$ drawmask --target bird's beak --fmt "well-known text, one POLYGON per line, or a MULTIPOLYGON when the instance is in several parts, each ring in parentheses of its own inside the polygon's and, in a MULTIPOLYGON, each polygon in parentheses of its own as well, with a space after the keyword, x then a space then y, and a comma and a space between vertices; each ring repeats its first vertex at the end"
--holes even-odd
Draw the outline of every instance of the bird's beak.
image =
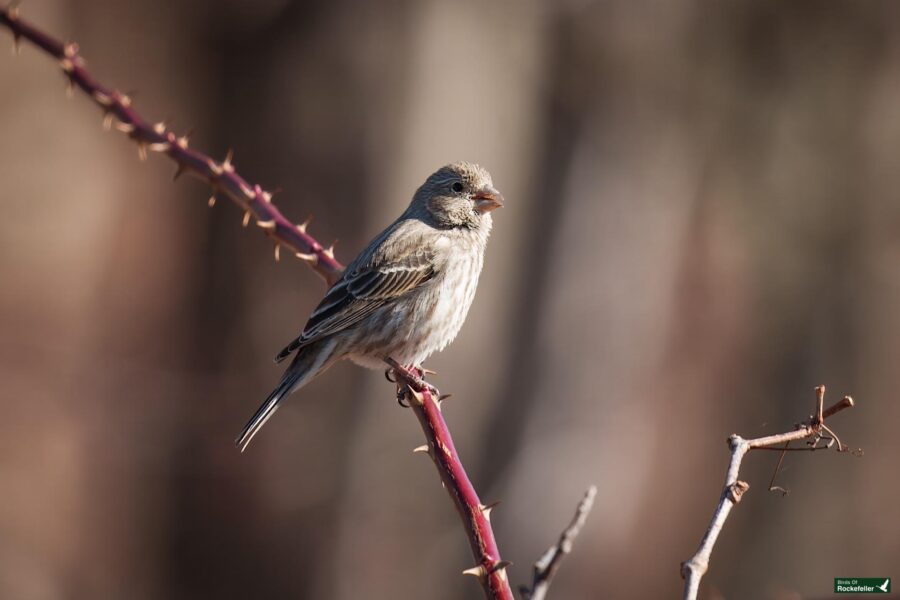
POLYGON ((475 202, 475 210, 480 213, 487 213, 503 206, 504 202, 503 196, 495 189, 491 187, 486 187, 475 193, 472 198, 475 202))

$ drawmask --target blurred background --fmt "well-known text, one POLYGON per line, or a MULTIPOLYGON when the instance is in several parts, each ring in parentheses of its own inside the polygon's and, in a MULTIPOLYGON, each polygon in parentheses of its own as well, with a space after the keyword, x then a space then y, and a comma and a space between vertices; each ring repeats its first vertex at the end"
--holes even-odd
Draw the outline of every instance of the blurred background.
MULTIPOLYGON (((778 482, 792 491, 786 498, 765 490, 778 455, 751 454, 741 474, 752 486, 724 530, 702 589, 704 598, 830 598, 834 576, 900 576, 899 402, 900 310, 900 4, 874 1, 424 2, 28 0, 22 15, 63 39, 76 40, 99 80, 133 94, 140 113, 193 133, 191 145, 221 158, 232 147, 239 172, 273 190, 282 212, 298 221, 314 214, 311 232, 346 262, 402 210, 423 178, 443 163, 463 159, 485 164, 508 203, 498 214, 476 303, 458 340, 429 364, 442 391, 455 393, 443 411, 471 476, 484 501, 503 500, 492 521, 514 584, 528 581, 532 563, 557 537, 589 483, 600 486, 595 509, 551 590, 555 598, 659 598, 680 596, 679 564, 694 552, 722 487, 730 432, 753 436, 784 431, 811 412, 816 384, 828 385, 827 403, 852 393, 859 405, 830 422, 846 442, 866 454, 790 454, 778 482)), ((0 403, 0 597, 13 599, 304 598, 480 598, 479 586, 459 573, 473 562, 456 515, 429 460, 411 452, 423 439, 413 415, 398 406, 383 375, 343 363, 291 398, 243 456, 231 441, 281 375, 270 358, 302 328, 325 288, 298 260, 272 261, 272 245, 226 201, 207 209, 208 190, 196 180, 170 182, 174 167, 160 156, 143 163, 123 134, 102 132, 100 112, 82 96, 66 101, 63 80, 53 62, 25 43, 21 56, 0 55, 0 403)))

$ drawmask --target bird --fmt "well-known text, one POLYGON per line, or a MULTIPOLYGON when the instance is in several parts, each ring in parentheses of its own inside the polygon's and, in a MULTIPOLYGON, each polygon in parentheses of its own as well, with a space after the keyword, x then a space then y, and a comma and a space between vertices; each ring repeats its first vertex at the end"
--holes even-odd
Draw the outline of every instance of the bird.
POLYGON ((287 395, 301 388, 338 361, 346 359, 366 368, 383 368, 386 360, 417 369, 434 352, 443 350, 458 335, 474 298, 492 225, 492 211, 504 205, 504 197, 495 187, 488 171, 475 163, 455 162, 442 167, 430 175, 416 191, 405 211, 369 243, 361 253, 349 264, 312 313, 301 333, 274 358, 277 364, 294 355, 278 384, 252 417, 234 442, 242 453, 287 395))

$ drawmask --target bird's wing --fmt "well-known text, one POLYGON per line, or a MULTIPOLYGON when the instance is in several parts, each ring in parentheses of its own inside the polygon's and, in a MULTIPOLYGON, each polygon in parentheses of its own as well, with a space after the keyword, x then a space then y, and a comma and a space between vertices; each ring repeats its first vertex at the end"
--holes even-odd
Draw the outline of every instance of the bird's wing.
POLYGON ((391 243, 392 236, 388 235, 383 242, 349 266, 340 280, 331 288, 310 317, 302 333, 276 356, 276 362, 280 362, 300 347, 329 335, 348 328, 371 314, 380 307, 431 280, 437 272, 436 253, 414 235, 408 244, 391 243))

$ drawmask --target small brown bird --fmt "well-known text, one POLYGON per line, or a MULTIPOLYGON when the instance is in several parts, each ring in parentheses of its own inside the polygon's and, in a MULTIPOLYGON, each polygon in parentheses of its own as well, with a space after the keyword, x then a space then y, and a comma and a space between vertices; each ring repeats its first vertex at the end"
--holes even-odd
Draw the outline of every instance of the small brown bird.
POLYGON ((432 174, 416 192, 407 210, 371 242, 349 265, 312 314, 301 334, 276 356, 276 363, 298 352, 278 384, 235 440, 243 452, 255 435, 276 410, 282 398, 303 386, 338 360, 347 358, 367 368, 383 368, 385 359, 391 358, 403 365, 417 367, 434 352, 445 348, 459 332, 474 297, 483 262, 483 255, 492 225, 491 211, 503 205, 503 197, 493 186, 490 174, 478 165, 461 162, 445 166, 432 174))

